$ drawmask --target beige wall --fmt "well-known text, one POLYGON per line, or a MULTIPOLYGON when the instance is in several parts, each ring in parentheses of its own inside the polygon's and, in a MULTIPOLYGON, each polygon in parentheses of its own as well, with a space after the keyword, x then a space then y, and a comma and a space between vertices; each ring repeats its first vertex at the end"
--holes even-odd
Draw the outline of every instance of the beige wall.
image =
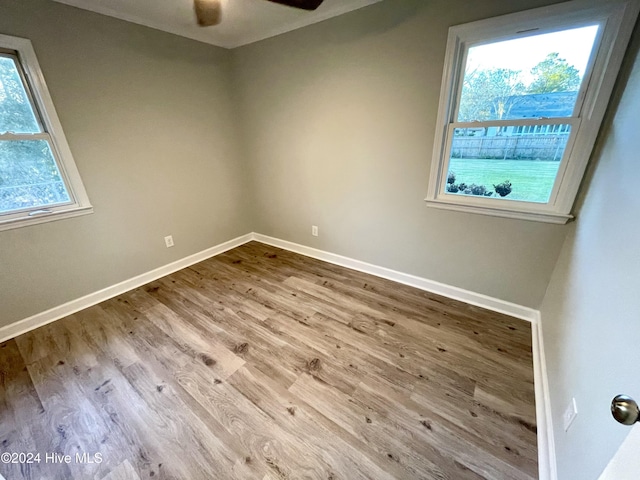
POLYGON ((448 26, 554 2, 550 0, 488 1, 484 2, 401 0, 389 1, 231 52, 45 0, 0 1, 0 32, 32 39, 85 184, 96 210, 95 215, 4 232, 0 237, 1 326, 123 280, 252 230, 334 252, 532 307, 539 306, 568 227, 429 209, 423 201, 427 186, 446 35, 448 26), (177 246, 167 251, 162 236, 173 233, 177 246), (310 225, 320 226, 320 238, 310 236, 310 225))
POLYGON ((472 2, 465 0, 389 0, 364 9, 234 51, 235 74, 241 91, 244 144, 251 166, 256 214, 256 231, 536 308, 542 299, 568 227, 438 210, 427 207, 422 199, 426 196, 448 26, 554 2, 534 0, 472 2), (319 225, 320 237, 311 237, 311 225, 319 225))
POLYGON ((238 140, 231 88, 230 55, 228 51, 45 0, 0 0, 0 33, 26 37, 32 41, 78 167, 95 210, 93 215, 0 232, 0 327, 132 277, 251 231, 249 206, 245 193, 246 171, 238 151, 238 140), (177 246, 166 250, 163 237, 172 233, 177 246))
MULTIPOLYGON (((632 152, 640 151, 636 117, 640 107, 640 65, 626 67, 630 82, 610 129, 602 137, 595 170, 578 222, 566 227, 428 209, 423 202, 427 186, 447 26, 546 4, 553 0, 484 1, 448 0, 392 0, 231 52, 44 0, 0 0, 0 33, 31 38, 96 214, 0 233, 0 327, 165 264, 253 230, 537 308, 551 279, 542 310, 561 479, 595 479, 628 431, 611 421, 607 406, 612 396, 623 391, 639 398, 640 297, 634 288, 640 266, 639 196, 634 186, 640 167, 632 152), (561 430, 561 413, 573 395, 577 398, 580 415, 568 435, 561 430), (173 233, 177 247, 165 249, 162 236, 173 233), (320 238, 310 236, 311 224, 320 226, 320 238)), ((640 43, 636 35, 632 57, 640 43)))
POLYGON ((617 394, 626 393, 640 401, 640 293, 638 289, 640 270, 640 200, 636 184, 640 175, 638 121, 640 109, 640 62, 637 58, 640 47, 640 29, 637 29, 618 88, 618 96, 626 84, 621 100, 613 103, 609 116, 609 125, 601 135, 600 146, 592 162, 592 175, 577 222, 571 228, 550 283, 542 308, 543 331, 550 387, 560 480, 595 480, 631 429, 615 423, 609 411, 610 400, 617 394), (565 433, 562 426, 562 414, 572 397, 576 398, 579 415, 569 431, 565 433))

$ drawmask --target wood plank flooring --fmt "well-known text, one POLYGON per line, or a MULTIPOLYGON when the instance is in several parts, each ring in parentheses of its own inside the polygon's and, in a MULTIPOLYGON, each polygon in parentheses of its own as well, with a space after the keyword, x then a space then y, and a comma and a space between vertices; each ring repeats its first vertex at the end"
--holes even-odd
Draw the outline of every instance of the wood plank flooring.
POLYGON ((94 479, 98 480, 181 479, 456 479, 537 479, 537 454, 530 326, 526 322, 251 241, 238 248, 0 345, 0 452, 41 454, 40 462, 0 463, 0 473, 8 479, 94 479), (69 454, 69 462, 55 460, 69 454))

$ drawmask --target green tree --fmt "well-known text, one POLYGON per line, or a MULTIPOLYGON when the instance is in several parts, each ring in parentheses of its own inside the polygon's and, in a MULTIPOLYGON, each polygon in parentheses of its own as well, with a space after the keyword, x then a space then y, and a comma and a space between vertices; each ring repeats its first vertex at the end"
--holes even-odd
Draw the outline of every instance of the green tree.
POLYGON ((23 87, 21 79, 13 59, 9 57, 0 57, 0 133, 11 131, 17 133, 34 133, 40 130, 33 115, 31 105, 23 87))
POLYGON ((559 57, 558 52, 548 54, 546 58, 535 66, 530 73, 535 77, 528 89, 528 93, 534 94, 560 92, 569 92, 578 90, 581 82, 580 73, 574 66, 569 64, 567 60, 559 57))
MULTIPOLYGON (((19 209, 65 202, 70 200, 48 142, 40 139, 26 140, 3 139, 0 143, 0 213, 19 209)), ((33 113, 30 101, 26 94, 20 75, 12 58, 0 56, 0 133, 10 132, 19 133, 32 133, 41 131, 33 113)))
POLYGON ((521 72, 516 70, 501 69, 477 70, 465 73, 459 112, 459 121, 478 121, 507 119, 512 108, 519 101, 519 97, 525 93, 526 89, 521 80, 521 72))

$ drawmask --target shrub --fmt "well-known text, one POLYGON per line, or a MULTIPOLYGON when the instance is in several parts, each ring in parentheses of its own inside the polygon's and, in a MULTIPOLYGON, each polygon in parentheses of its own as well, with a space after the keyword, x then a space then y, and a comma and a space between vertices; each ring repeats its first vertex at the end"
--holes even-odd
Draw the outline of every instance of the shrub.
MULTIPOLYGON (((446 192, 451 193, 462 193, 468 195, 482 196, 489 197, 493 196, 494 192, 487 189, 487 187, 483 185, 478 185, 474 184, 468 185, 465 183, 455 184, 455 173, 450 172, 447 178, 446 192)), ((493 185, 495 192, 499 194, 502 198, 510 194, 512 190, 512 183, 508 180, 498 185, 493 185)))
POLYGON ((496 193, 502 197, 504 197, 508 195, 512 192, 512 183, 508 180, 506 180, 506 181, 497 185, 493 185, 496 193))
POLYGON ((478 185, 472 184, 469 188, 470 191, 472 195, 480 196, 484 196, 487 191, 486 187, 482 185, 478 185))

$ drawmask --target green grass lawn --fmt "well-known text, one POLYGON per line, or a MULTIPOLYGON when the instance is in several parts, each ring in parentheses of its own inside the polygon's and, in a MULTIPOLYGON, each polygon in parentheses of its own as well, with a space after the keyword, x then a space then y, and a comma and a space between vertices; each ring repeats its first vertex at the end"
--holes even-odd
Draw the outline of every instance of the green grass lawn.
MULTIPOLYGON (((512 193, 503 199, 547 203, 561 162, 556 161, 510 160, 478 159, 463 159, 451 158, 449 172, 454 172, 456 176, 456 185, 463 182, 469 185, 473 184, 486 186, 489 191, 493 191, 493 185, 509 180, 512 184, 512 193)), ((493 198, 503 198, 494 193, 493 198)))

